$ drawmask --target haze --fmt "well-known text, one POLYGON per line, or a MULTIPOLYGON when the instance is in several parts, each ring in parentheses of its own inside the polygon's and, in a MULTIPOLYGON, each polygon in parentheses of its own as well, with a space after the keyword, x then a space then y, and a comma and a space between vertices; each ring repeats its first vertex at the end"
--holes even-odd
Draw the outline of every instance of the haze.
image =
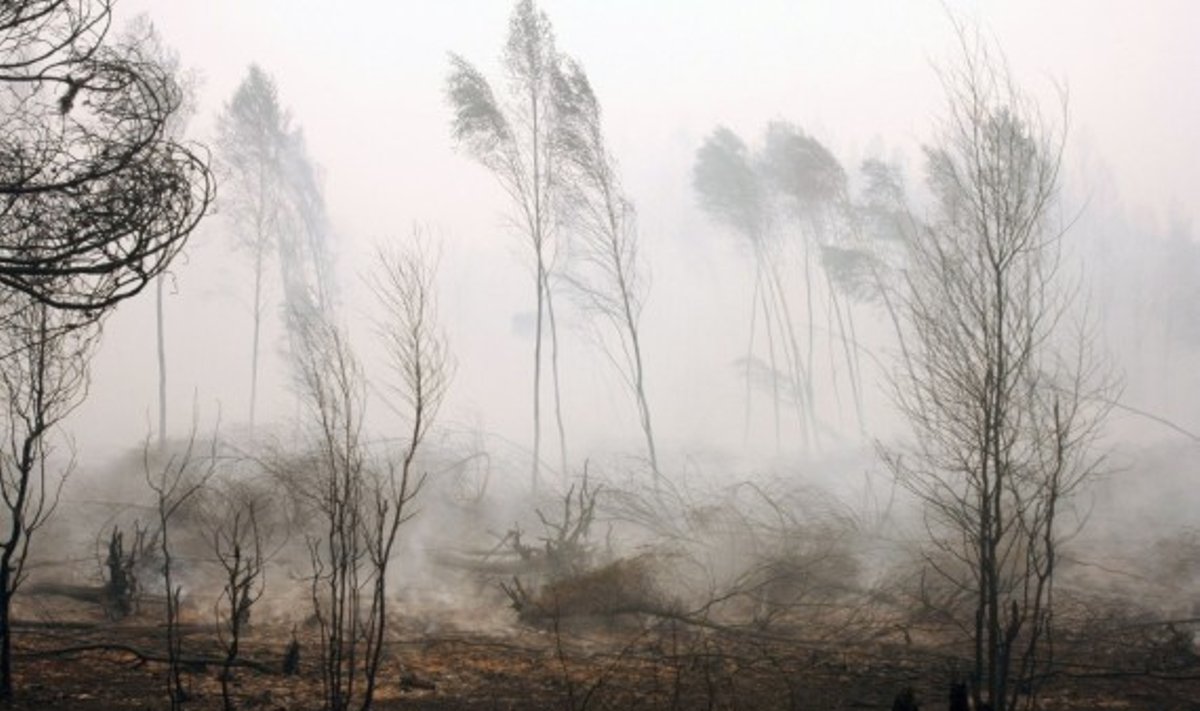
MULTIPOLYGON (((938 3, 549 2, 544 4, 561 48, 584 64, 602 105, 608 138, 636 208, 652 286, 644 315, 650 388, 665 448, 675 456, 695 447, 742 447, 741 384, 733 363, 744 353, 744 305, 750 290, 748 267, 726 231, 701 215, 690 180, 695 151, 716 125, 725 125, 752 142, 770 119, 789 119, 827 145, 849 171, 870 154, 901 162, 913 187, 920 186, 920 152, 943 101, 934 66, 955 52, 946 10, 938 3)), ((441 240, 442 315, 458 367, 442 421, 447 428, 482 429, 519 444, 529 440, 530 335, 519 326, 532 310, 525 250, 506 222, 509 208, 491 175, 452 145, 444 86, 448 51, 458 52, 494 77, 511 7, 505 2, 361 2, 339 9, 317 2, 167 1, 124 0, 117 5, 117 24, 146 12, 169 46, 202 77, 190 137, 210 142, 217 115, 253 61, 272 75, 321 172, 334 228, 340 286, 353 326, 369 336, 361 275, 377 243, 407 239, 418 224, 441 240)), ((1137 215, 1139 229, 1165 231, 1169 222, 1188 224, 1195 218, 1194 186, 1200 183, 1199 56, 1190 33, 1200 15, 1192 3, 995 3, 950 3, 947 9, 985 24, 1007 56, 1015 74, 1039 99, 1054 101, 1056 85, 1068 87, 1071 119, 1066 208, 1137 215)), ((236 427, 246 413, 249 346, 249 269, 232 249, 228 222, 216 214, 190 241, 187 260, 173 265, 175 292, 167 299, 170 431, 185 434, 196 402, 198 421, 236 427)), ((151 296, 121 308, 107 324, 104 347, 94 362, 92 392, 71 426, 83 455, 108 454, 136 445, 152 427, 157 407, 151 296)), ((564 332, 564 396, 577 460, 604 446, 636 445, 637 427, 613 374, 575 329, 564 332)), ((295 409, 277 325, 265 341, 264 419, 286 419, 295 409)), ((1170 412, 1185 426, 1200 430, 1200 413, 1193 407, 1170 412)), ((1090 240, 1083 229, 1073 230, 1071 242, 1090 240)))
POLYGON ((1200 691, 1200 527, 1194 483, 1200 443, 1200 50, 1200 4, 988 1, 442 0, 25 0, 0 5, 0 278, 3 314, 0 425, 0 704, 64 708, 255 708, 800 708, 982 709, 1140 707, 1193 711, 1200 691))

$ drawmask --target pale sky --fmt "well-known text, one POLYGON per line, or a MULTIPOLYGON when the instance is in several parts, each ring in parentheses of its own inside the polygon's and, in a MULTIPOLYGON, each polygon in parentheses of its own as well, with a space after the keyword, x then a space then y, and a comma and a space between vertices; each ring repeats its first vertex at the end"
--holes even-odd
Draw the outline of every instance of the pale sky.
MULTIPOLYGON (((631 167, 652 142, 677 133, 707 133, 715 122, 755 129, 771 116, 787 117, 837 143, 862 146, 878 135, 889 145, 917 143, 925 138, 940 96, 931 65, 953 54, 954 46, 941 2, 836 2, 680 0, 549 0, 541 4, 555 26, 560 48, 583 62, 607 111, 610 131, 631 167)), ((332 12, 328 3, 305 0, 119 0, 119 15, 148 12, 167 40, 206 78, 199 122, 202 126, 238 84, 248 63, 256 61, 277 78, 281 96, 307 131, 313 152, 330 171, 330 191, 355 192, 368 204, 374 194, 349 183, 354 172, 394 171, 399 179, 422 173, 402 165, 444 156, 450 149, 443 91, 447 51, 459 52, 486 70, 495 68, 511 8, 507 0, 449 0, 430 2, 357 0, 332 12)), ((948 2, 947 7, 990 28, 1021 81, 1032 91, 1045 91, 1056 81, 1069 87, 1074 135, 1092 144, 1118 176, 1123 195, 1151 207, 1165 199, 1190 202, 1191 187, 1200 180, 1200 130, 1200 52, 1192 30, 1200 24, 1200 6, 1185 0, 1140 3, 1070 0, 1062 2, 948 2)))
MULTIPOLYGON (((908 159, 913 167, 943 103, 933 65, 953 56, 955 45, 944 5, 933 0, 824 2, 789 0, 546 0, 540 4, 555 27, 559 48, 584 64, 605 113, 606 131, 638 210, 655 289, 647 310, 651 371, 665 440, 678 442, 725 437, 740 417, 722 412, 740 391, 728 363, 744 348, 737 318, 746 297, 744 263, 695 207, 689 171, 702 138, 722 123, 752 141, 773 118, 793 121, 823 141, 851 168, 870 151, 908 159), (728 383, 710 384, 715 373, 728 373, 728 383)), ((357 277, 376 241, 407 237, 414 223, 425 224, 445 241, 442 263, 443 313, 460 365, 446 416, 451 423, 480 424, 516 440, 527 434, 528 344, 513 327, 513 318, 531 307, 521 244, 505 230, 503 198, 488 173, 452 146, 444 89, 448 51, 464 55, 495 81, 502 81, 498 61, 512 5, 508 0, 355 0, 338 4, 313 0, 118 0, 118 22, 145 11, 183 62, 204 77, 193 135, 207 141, 216 115, 254 61, 275 77, 282 102, 305 132, 310 154, 323 168, 327 199, 342 248, 342 277, 352 312, 364 294, 357 277)), ((1087 180, 1107 172, 1127 206, 1162 218, 1171 209, 1196 217, 1200 166, 1200 4, 1181 0, 1138 3, 1077 0, 1050 2, 946 2, 947 7, 986 26, 1006 53, 1017 79, 1039 98, 1053 100, 1055 82, 1069 88, 1071 116, 1069 166, 1088 165, 1087 180)), ((211 421, 219 401, 226 424, 244 419, 249 327, 242 263, 229 260, 227 226, 218 215, 193 238, 192 261, 177 268, 179 294, 169 300, 173 429, 185 430, 194 393, 204 421, 211 421)), ((154 299, 148 293, 113 316, 96 368, 92 396, 77 418, 80 448, 131 445, 144 435, 156 409, 152 332, 154 299)), ((586 361, 587 346, 575 344, 572 382, 594 399, 583 416, 597 438, 629 438, 626 404, 601 360, 586 361)), ((265 379, 280 417, 292 413, 281 365, 265 379)), ((268 345, 264 354, 277 361, 278 346, 268 345)))

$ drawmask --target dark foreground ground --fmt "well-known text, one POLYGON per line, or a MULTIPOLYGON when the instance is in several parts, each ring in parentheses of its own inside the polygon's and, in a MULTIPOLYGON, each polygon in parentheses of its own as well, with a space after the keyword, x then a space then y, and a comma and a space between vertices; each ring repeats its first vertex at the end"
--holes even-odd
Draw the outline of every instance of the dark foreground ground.
MULTIPOLYGON (((604 625, 574 623, 540 629, 518 628, 506 635, 404 633, 391 644, 376 707, 380 709, 815 709, 891 709, 896 692, 911 685, 924 711, 947 708, 947 685, 962 664, 930 644, 884 639, 833 644, 803 641, 803 630, 776 632, 719 630, 664 619, 639 619, 604 625)), ((122 622, 26 623, 16 629, 18 709, 58 709, 63 711, 154 710, 166 708, 165 665, 155 659, 163 650, 162 629, 142 619, 122 622)), ((1042 689, 1038 709, 1127 709, 1200 711, 1200 663, 1187 648, 1126 646, 1120 637, 1076 645, 1072 657, 1042 689)), ((301 629, 301 674, 287 677, 278 671, 291 630, 258 629, 246 645, 245 657, 263 665, 262 670, 239 669, 235 686, 238 709, 316 710, 321 708, 316 639, 301 629)), ((217 668, 201 662, 217 655, 211 629, 195 627, 186 638, 188 709, 222 709, 217 668)))

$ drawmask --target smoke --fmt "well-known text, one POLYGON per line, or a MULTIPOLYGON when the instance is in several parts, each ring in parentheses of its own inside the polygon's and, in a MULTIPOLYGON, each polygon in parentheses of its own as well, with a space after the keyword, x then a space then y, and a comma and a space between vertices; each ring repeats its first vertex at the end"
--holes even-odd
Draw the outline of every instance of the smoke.
MULTIPOLYGON (((440 244, 440 323, 457 366, 440 416, 414 463, 423 485, 401 530, 389 579, 402 629, 503 631, 580 593, 570 581, 637 591, 624 605, 639 612, 765 626, 787 617, 831 635, 868 616, 883 627, 940 594, 913 572, 929 561, 921 510, 885 470, 876 449, 907 436, 887 385, 901 350, 883 301, 860 296, 865 265, 889 265, 896 284, 904 277, 885 248, 868 253, 849 234, 882 221, 881 175, 888 173, 915 219, 931 210, 919 158, 938 93, 925 59, 950 43, 935 9, 883 9, 867 21, 843 10, 767 2, 741 12, 627 2, 618 10, 570 2, 545 3, 559 39, 588 69, 626 192, 634 204, 649 288, 640 321, 662 478, 646 462, 637 408, 594 336, 594 315, 565 298, 556 301, 568 463, 562 472, 550 418, 544 415, 543 488, 531 491, 533 268, 501 187, 451 146, 443 88, 446 50, 462 51, 491 70, 507 24, 504 3, 474 9, 471 23, 457 9, 374 7, 372 18, 247 9, 233 2, 150 9, 166 40, 207 79, 198 92, 194 139, 212 140, 214 119, 253 60, 273 73, 299 132, 286 174, 298 197, 289 241, 282 242, 267 273, 258 427, 247 424, 252 276, 222 217, 206 221, 174 267, 165 304, 170 403, 196 403, 192 419, 172 413, 166 450, 151 452, 151 468, 181 454, 187 429, 221 418, 215 487, 238 483, 261 499, 270 555, 256 619, 288 628, 311 618, 311 542, 323 535, 311 502, 298 495, 315 465, 304 394, 295 386, 295 338, 284 312, 300 303, 341 323, 365 374, 362 444, 368 467, 381 472, 403 452, 410 424, 385 372, 387 358, 377 334, 381 313, 368 285, 378 247, 406 243, 418 223, 440 244), (837 168, 839 205, 817 220, 776 182, 766 220, 779 249, 764 250, 711 215, 693 185, 698 153, 720 125, 743 139, 765 186, 792 141, 837 168), (769 287, 788 297, 763 306, 769 287), (762 275, 765 265, 781 273, 772 286, 762 275)), ((1191 490, 1200 424, 1200 256, 1193 205, 1170 199, 1199 182, 1195 127, 1179 124, 1200 101, 1193 85, 1154 63, 1117 68, 1086 34, 1116 32, 1128 18, 1104 14, 1051 33, 1053 8, 1028 23, 1028 9, 997 9, 996 32, 1016 67, 1069 76, 1072 121, 1088 139, 1069 143, 1056 220, 1067 232, 1066 266, 1102 353, 1124 383, 1099 446, 1108 455, 1103 473, 1066 514, 1071 552, 1061 580, 1069 593, 1109 590, 1162 614, 1189 614, 1198 548, 1191 490), (1174 111, 1135 98, 1164 82, 1179 99, 1174 111)), ((152 300, 138 298, 107 321, 87 403, 69 421, 79 460, 51 526, 37 536, 29 575, 34 585, 104 586, 111 532, 156 534, 143 445, 156 409, 152 300)), ((211 621, 222 585, 210 541, 223 501, 210 492, 174 520, 178 573, 191 621, 211 621)), ((1141 41, 1169 49, 1182 40, 1160 21, 1138 17, 1141 41)), ((161 574, 150 550, 137 572, 148 596, 162 595, 161 574)))

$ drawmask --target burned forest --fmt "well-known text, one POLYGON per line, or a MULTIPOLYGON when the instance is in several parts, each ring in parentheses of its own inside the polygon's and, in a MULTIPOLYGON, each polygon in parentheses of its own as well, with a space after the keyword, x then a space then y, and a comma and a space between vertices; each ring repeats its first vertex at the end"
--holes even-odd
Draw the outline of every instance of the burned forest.
POLYGON ((407 709, 1054 711, 1200 709, 1200 238, 1196 236, 1200 101, 1192 3, 1164 0, 1143 7, 974 0, 898 3, 492 1, 313 3, 278 0, 5 0, 0 10, 0 709, 360 711, 407 709))

